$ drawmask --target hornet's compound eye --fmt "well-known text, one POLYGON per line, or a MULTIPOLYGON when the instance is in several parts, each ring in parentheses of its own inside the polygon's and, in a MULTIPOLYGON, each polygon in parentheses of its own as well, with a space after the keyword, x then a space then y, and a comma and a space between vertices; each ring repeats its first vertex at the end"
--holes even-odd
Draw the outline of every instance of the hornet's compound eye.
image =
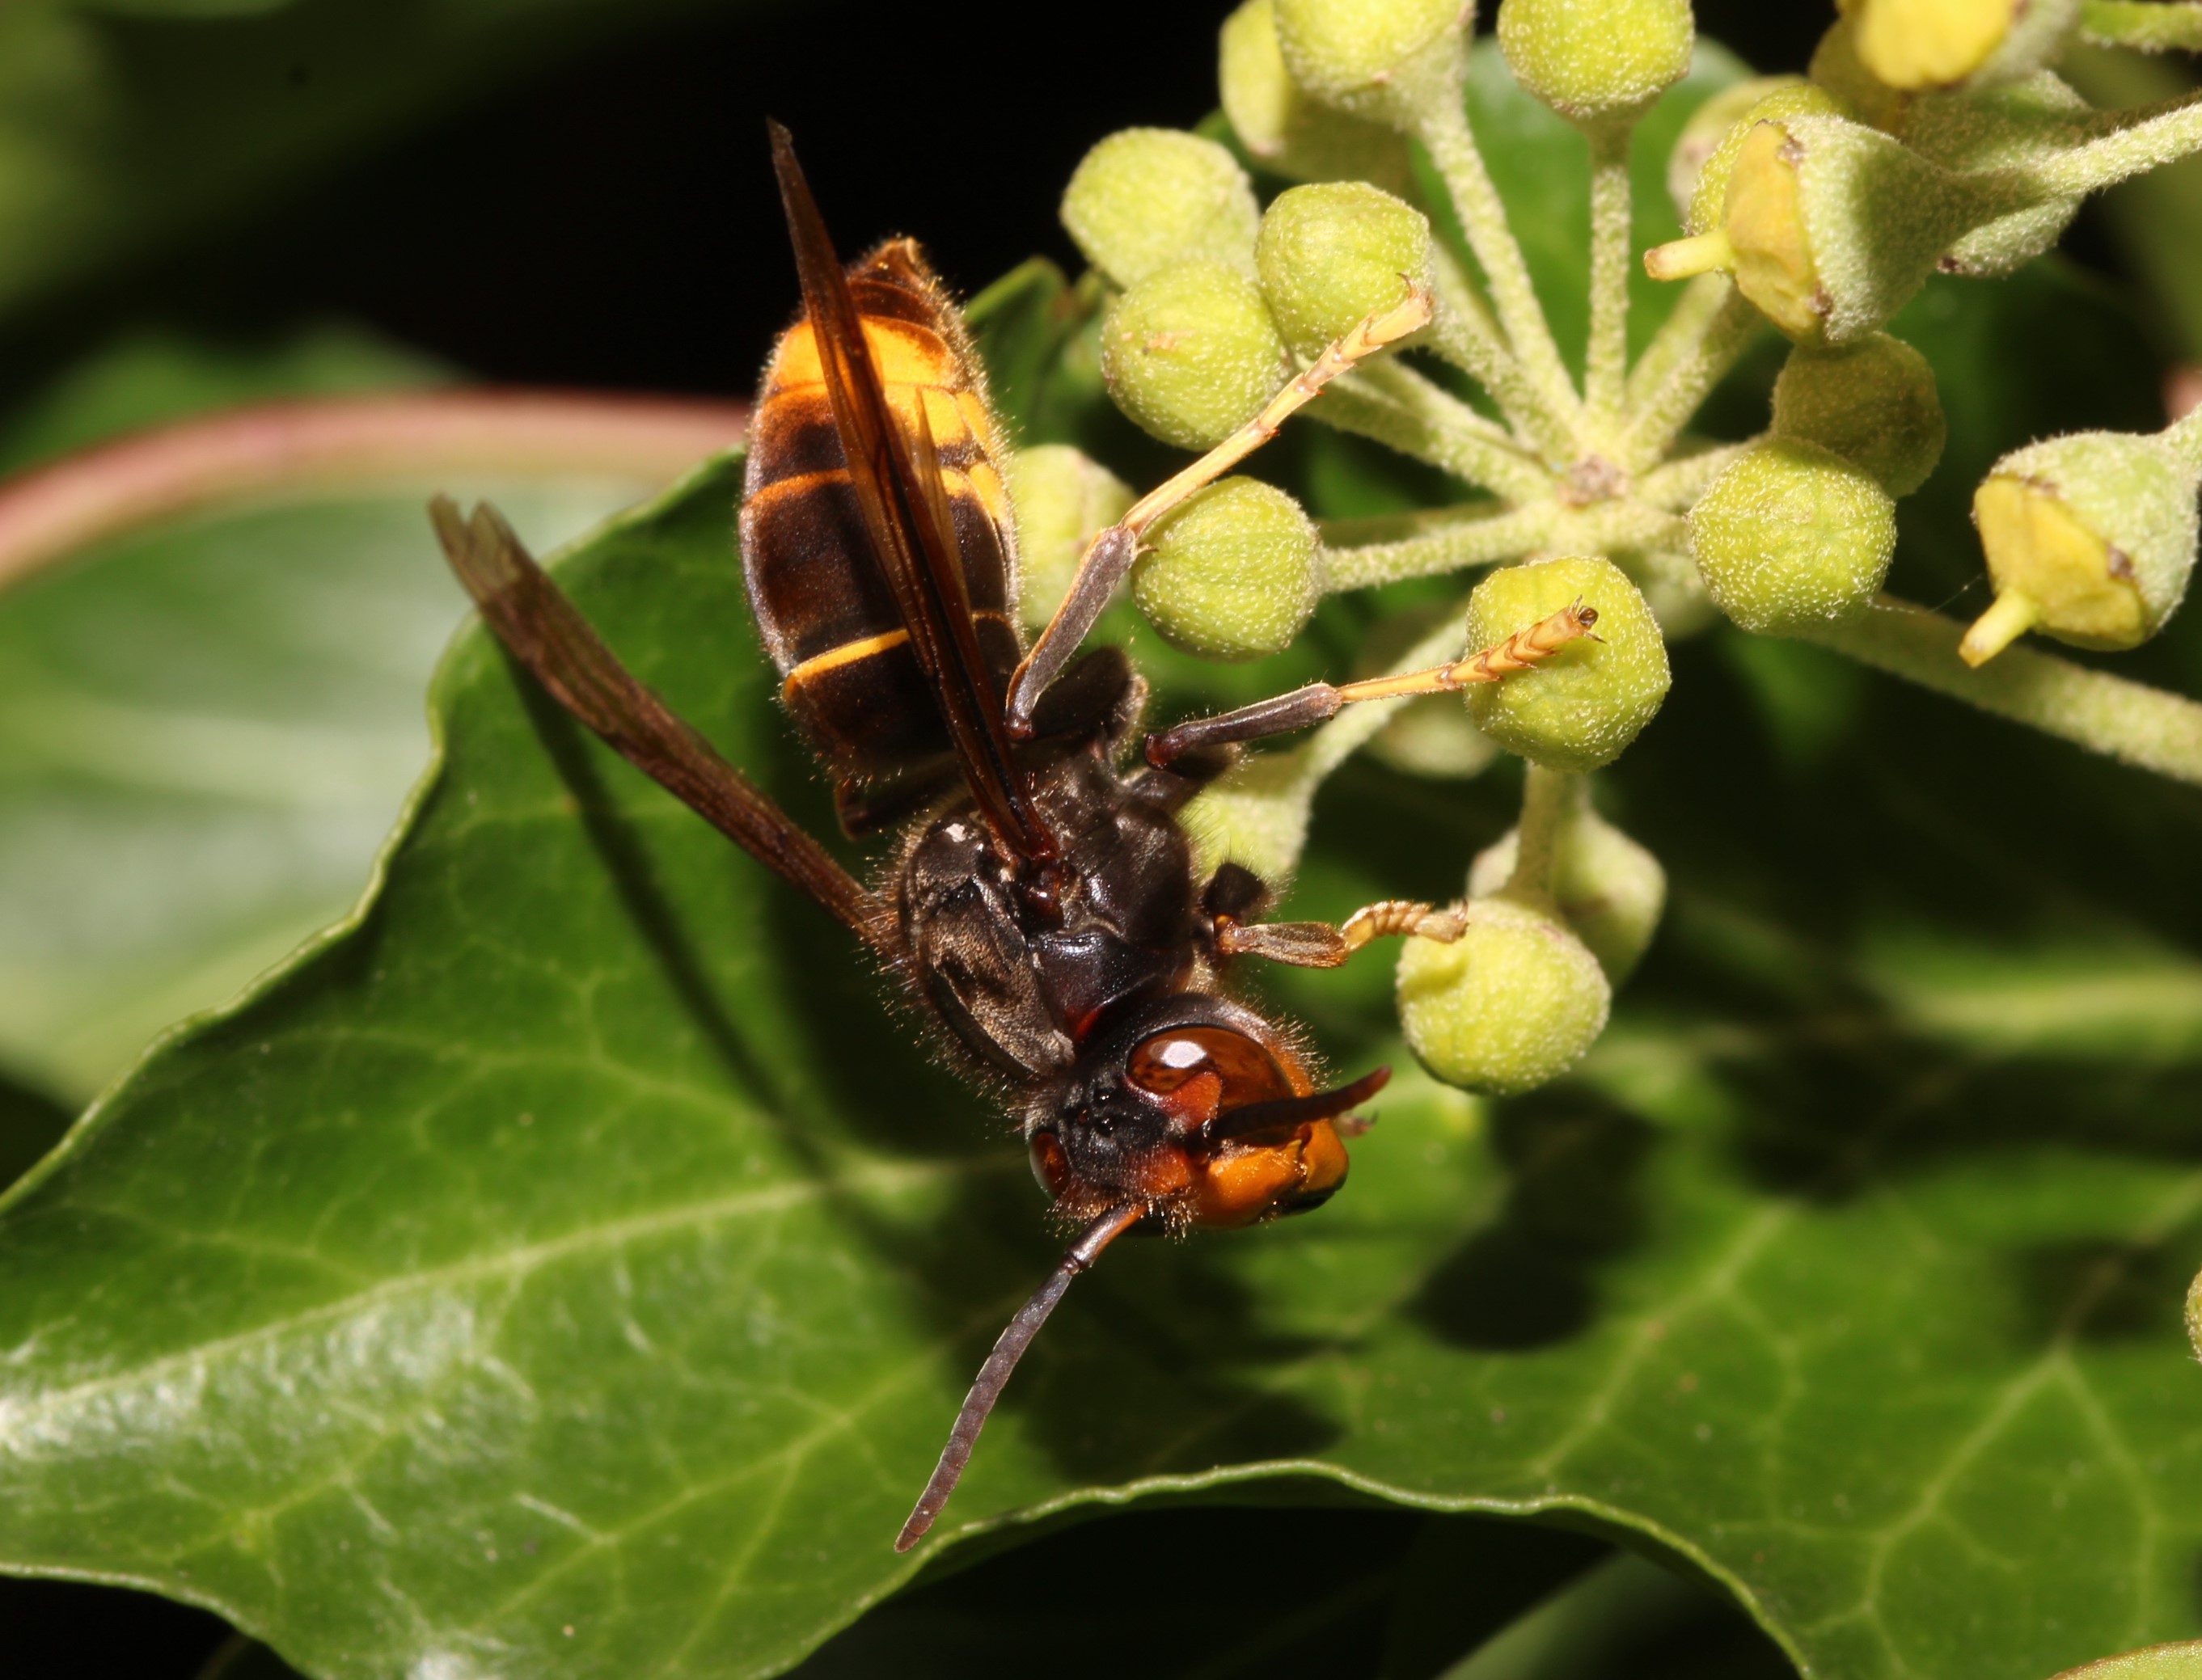
POLYGON ((1051 1131, 1042 1131, 1033 1134, 1028 1150, 1030 1162, 1034 1177, 1040 1188, 1051 1198, 1061 1197, 1071 1177, 1070 1163, 1061 1143, 1051 1131))
POLYGON ((1276 1059, 1255 1039, 1227 1027, 1197 1025, 1168 1029, 1140 1042, 1131 1052, 1125 1068, 1129 1083, 1158 1103, 1185 1131, 1195 1131, 1229 1109, 1297 1096, 1295 1086, 1276 1059))

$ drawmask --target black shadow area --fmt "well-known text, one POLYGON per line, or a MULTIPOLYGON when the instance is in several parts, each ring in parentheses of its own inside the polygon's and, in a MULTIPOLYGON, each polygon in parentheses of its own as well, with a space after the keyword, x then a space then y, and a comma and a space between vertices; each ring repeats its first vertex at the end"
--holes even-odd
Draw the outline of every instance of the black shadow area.
POLYGON ((1473 1233, 1434 1269, 1409 1309, 1427 1327, 1454 1345, 1485 1351, 1525 1351, 1564 1341, 1587 1327, 1597 1312, 1596 1272, 1637 1242, 1645 1225, 1640 1182, 1643 1164, 1656 1139, 1652 1128, 1587 1090, 1563 1085, 1507 1103, 1494 1109, 1493 1150, 1511 1178, 1505 1205, 1497 1220, 1473 1233))
POLYGON ((69 1581, 0 1578, 0 1629, 5 1629, 5 1673, 26 1680, 191 1680, 231 1635, 225 1623, 209 1612, 173 1602, 148 1593, 69 1581))

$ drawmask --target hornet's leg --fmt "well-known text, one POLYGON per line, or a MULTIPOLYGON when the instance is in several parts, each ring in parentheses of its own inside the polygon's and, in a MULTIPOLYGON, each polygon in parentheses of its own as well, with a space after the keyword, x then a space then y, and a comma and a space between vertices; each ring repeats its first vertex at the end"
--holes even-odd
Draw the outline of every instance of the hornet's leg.
MULTIPOLYGON (((1235 743, 1322 722, 1355 702, 1454 691, 1527 670, 1576 638, 1591 636, 1598 613, 1578 600, 1565 609, 1476 654, 1431 669, 1338 685, 1319 684, 1208 719, 1192 720, 1148 738, 1145 754, 1151 764, 1164 773, 1182 754, 1208 755, 1235 743)), ((1460 907, 1440 909, 1422 902, 1387 901, 1365 907, 1340 926, 1322 922, 1241 923, 1218 904, 1212 908, 1216 951, 1221 956, 1252 955, 1298 966, 1329 967, 1342 965, 1353 952, 1379 937, 1414 936, 1450 943, 1462 937, 1468 916, 1460 907)))
POLYGON ((1286 417, 1311 400, 1331 380, 1358 361, 1427 325, 1432 315, 1432 296, 1422 288, 1411 288, 1401 303, 1369 317, 1325 350, 1311 366, 1292 380, 1245 426, 1136 502, 1118 524, 1099 533, 1086 549, 1069 591, 1046 628, 1012 677, 1006 712, 1009 731, 1015 738, 1030 738, 1038 701, 1083 641, 1132 565, 1144 534, 1154 522, 1273 438, 1286 417))
POLYGON ((1382 901, 1357 911, 1341 925, 1314 921, 1239 925, 1223 916, 1216 917, 1216 949, 1223 955, 1252 955, 1292 966, 1325 968, 1340 966, 1356 951, 1379 937, 1415 936, 1449 943, 1459 938, 1468 925, 1467 911, 1458 907, 1438 908, 1421 901, 1382 901))
POLYGON ((1165 769, 1182 755, 1299 729, 1329 720, 1350 703, 1453 691, 1479 684, 1491 683, 1529 668, 1579 637, 1591 637, 1599 614, 1579 599, 1568 608, 1487 649, 1446 664, 1421 671, 1335 685, 1321 682, 1219 715, 1189 720, 1148 737, 1145 752, 1151 765, 1165 769))

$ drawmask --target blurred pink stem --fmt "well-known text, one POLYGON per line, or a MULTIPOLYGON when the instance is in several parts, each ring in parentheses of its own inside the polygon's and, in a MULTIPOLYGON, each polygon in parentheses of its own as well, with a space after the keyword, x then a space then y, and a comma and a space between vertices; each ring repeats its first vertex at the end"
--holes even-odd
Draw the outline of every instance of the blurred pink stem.
POLYGON ((528 390, 473 389, 282 402, 242 408, 126 436, 0 483, 0 584, 62 555, 136 527, 233 497, 301 489, 413 480, 430 488, 442 476, 576 474, 667 484, 697 461, 740 442, 747 418, 746 404, 528 390))

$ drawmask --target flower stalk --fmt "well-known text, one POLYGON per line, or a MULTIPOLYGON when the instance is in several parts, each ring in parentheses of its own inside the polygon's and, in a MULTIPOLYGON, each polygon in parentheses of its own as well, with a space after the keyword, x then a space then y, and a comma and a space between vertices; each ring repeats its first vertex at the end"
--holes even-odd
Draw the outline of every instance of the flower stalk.
POLYGON ((1721 300, 1693 336, 1686 326, 1673 350, 1673 360, 1656 387, 1646 392, 1634 406, 1618 451, 1627 470, 1640 472, 1662 460, 1710 392, 1728 373, 1765 326, 1764 317, 1723 277, 1710 277, 1705 297, 1718 294, 1721 300))
POLYGON ((1324 559, 1326 593, 1337 593, 1412 579, 1449 573, 1540 553, 1600 552, 1681 547, 1686 541, 1685 522, 1664 509, 1631 497, 1575 508, 1549 500, 1502 511, 1484 506, 1465 513, 1455 520, 1419 527, 1412 534, 1387 541, 1328 548, 1324 559))
POLYGON ((2093 44, 2123 47, 2150 53, 2176 50, 2202 52, 2202 4, 2192 0, 2083 0, 2080 28, 2083 38, 2093 44))
POLYGON ((2136 174, 2164 166, 2202 148, 2202 91, 2135 111, 2113 113, 2105 123, 2108 132, 2032 164, 2023 173, 2045 196, 2091 194, 2136 174))
POLYGON ((1631 266, 1631 187, 1628 161, 1634 123, 1616 120, 1594 126, 1588 131, 1592 173, 1592 255, 1590 280, 1590 321, 1584 385, 1586 428, 1593 437, 1609 437, 1620 422, 1628 375, 1628 280, 1631 266))
POLYGON ((1339 429, 1371 438, 1520 503, 1550 496, 1553 480, 1549 471, 1521 443, 1412 367, 1394 361, 1376 363, 1337 380, 1309 410, 1311 415, 1339 429))
POLYGON ((2012 648, 1988 664, 1971 669, 1957 656, 1967 626, 1915 603, 1883 595, 1861 616, 1805 631, 1805 637, 1858 661, 1977 708, 2127 763, 2191 784, 2202 786, 2202 703, 2022 646, 2012 648))
POLYGON ((1576 423, 1582 408, 1532 283, 1522 253, 1469 126, 1461 87, 1456 83, 1448 96, 1432 99, 1416 109, 1410 133, 1427 148, 1457 211, 1477 261, 1488 279, 1495 312, 1541 409, 1576 423))
POLYGON ((1557 841, 1564 823, 1587 806, 1589 785, 1586 776, 1533 763, 1526 766, 1514 867, 1500 891, 1506 896, 1546 907, 1551 902, 1557 841))
POLYGON ((1489 395, 1516 435, 1534 445, 1549 465, 1563 465, 1573 456, 1574 434, 1568 414, 1549 406, 1507 344, 1502 329, 1457 260, 1440 244, 1433 248, 1433 279, 1439 306, 1432 330, 1431 348, 1441 357, 1469 375, 1489 395))

